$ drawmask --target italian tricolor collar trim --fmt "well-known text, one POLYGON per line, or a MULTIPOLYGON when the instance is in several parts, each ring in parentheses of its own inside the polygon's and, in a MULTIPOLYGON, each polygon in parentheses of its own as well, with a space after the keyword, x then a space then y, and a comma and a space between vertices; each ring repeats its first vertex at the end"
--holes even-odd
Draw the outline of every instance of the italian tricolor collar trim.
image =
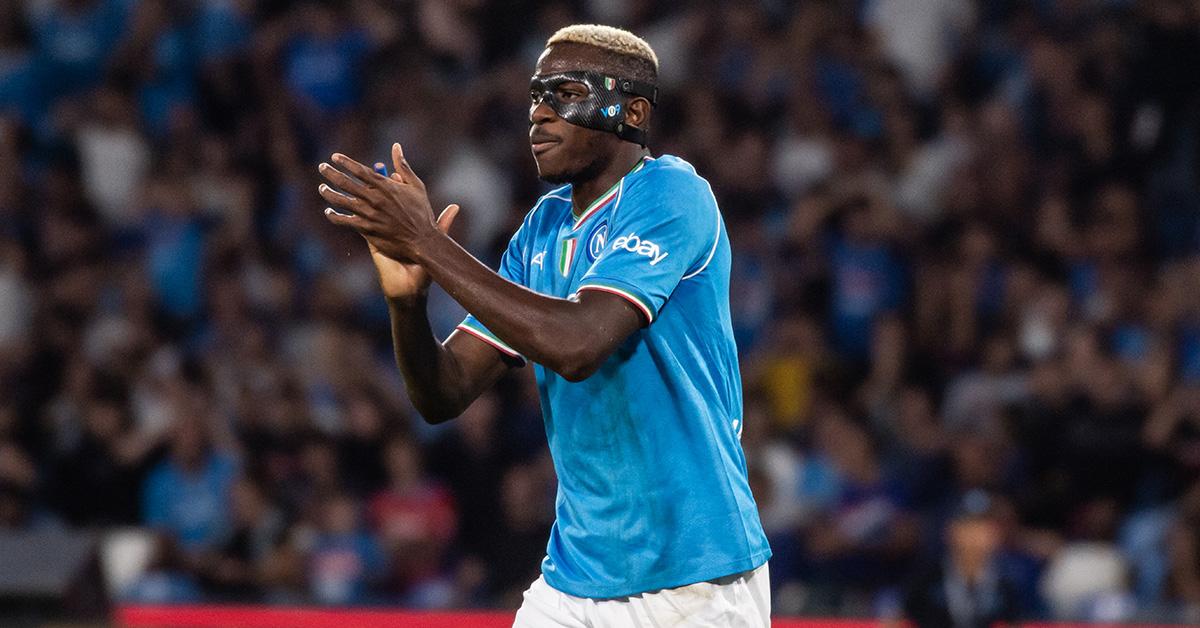
POLYGON ((572 230, 578 229, 583 223, 619 196, 625 178, 643 168, 646 163, 653 158, 645 156, 625 175, 607 191, 589 205, 578 217, 574 217, 574 222, 572 230))

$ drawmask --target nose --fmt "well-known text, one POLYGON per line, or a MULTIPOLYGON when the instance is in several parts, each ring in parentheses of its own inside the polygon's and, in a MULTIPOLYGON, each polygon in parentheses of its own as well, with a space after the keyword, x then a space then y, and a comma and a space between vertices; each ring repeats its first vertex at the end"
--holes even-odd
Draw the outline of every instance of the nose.
POLYGON ((547 98, 543 97, 537 101, 532 103, 530 107, 530 122, 534 124, 543 124, 551 121, 555 119, 557 115, 553 108, 547 102, 547 98))

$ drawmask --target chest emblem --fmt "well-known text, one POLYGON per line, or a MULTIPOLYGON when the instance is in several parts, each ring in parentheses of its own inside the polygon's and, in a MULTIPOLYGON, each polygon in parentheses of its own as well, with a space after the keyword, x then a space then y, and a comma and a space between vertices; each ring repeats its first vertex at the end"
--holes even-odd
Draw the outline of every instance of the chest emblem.
POLYGON ((572 266, 573 259, 577 248, 578 238, 569 238, 562 241, 559 256, 558 265, 560 273, 565 277, 569 277, 572 266))
POLYGON ((589 263, 594 262, 605 249, 607 245, 608 237, 608 225, 607 221, 603 221, 593 230, 587 242, 586 255, 589 263))
POLYGON ((542 268, 544 263, 545 251, 541 251, 532 257, 531 264, 536 266, 542 268))

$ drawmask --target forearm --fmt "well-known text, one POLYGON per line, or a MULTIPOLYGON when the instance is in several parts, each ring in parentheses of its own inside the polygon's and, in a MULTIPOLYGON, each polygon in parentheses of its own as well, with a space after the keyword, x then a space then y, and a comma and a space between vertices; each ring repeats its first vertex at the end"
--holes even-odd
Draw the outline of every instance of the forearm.
MULTIPOLYGON (((623 297, 592 292, 579 299, 550 298, 503 279, 448 238, 439 222, 429 221, 431 212, 423 184, 408 167, 398 144, 393 146, 394 175, 390 178, 338 153, 331 159, 351 174, 324 163, 318 168, 328 182, 318 187, 323 199, 330 203, 325 216, 333 223, 350 227, 365 235, 377 252, 395 263, 419 263, 427 274, 496 335, 521 354, 575 382, 595 372, 612 351, 641 325, 644 306, 635 307, 623 297)), ((411 312, 401 311, 393 319, 401 326, 396 331, 398 360, 409 384, 415 383, 437 403, 465 399, 446 381, 454 376, 453 361, 437 350, 426 320, 413 325, 411 312), (405 356, 427 356, 436 356, 432 365, 419 364, 405 356)), ((455 341, 461 337, 453 334, 445 345, 461 356, 472 355, 484 346, 484 342, 455 341)), ((494 351, 487 354, 497 365, 500 360, 494 351)), ((473 363, 463 370, 477 370, 473 363)))
POLYGON ((395 358, 414 407, 430 422, 438 422, 460 415, 476 396, 472 384, 452 351, 437 340, 430 326, 426 312, 427 300, 423 294, 404 299, 388 299, 395 358))
POLYGON ((570 378, 586 370, 604 350, 604 345, 591 340, 617 331, 592 328, 581 334, 586 327, 580 302, 545 296, 503 278, 473 257, 450 238, 440 236, 429 239, 420 251, 420 261, 436 282, 495 334, 524 356, 570 378))

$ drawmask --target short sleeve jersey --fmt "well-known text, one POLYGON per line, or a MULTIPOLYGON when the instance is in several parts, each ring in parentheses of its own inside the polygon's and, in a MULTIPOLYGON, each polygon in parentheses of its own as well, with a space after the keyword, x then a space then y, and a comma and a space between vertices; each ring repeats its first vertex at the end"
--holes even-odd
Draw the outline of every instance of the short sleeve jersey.
MULTIPOLYGON (((729 307, 730 247, 723 220, 708 183, 685 161, 673 156, 646 158, 583 212, 573 213, 570 185, 544 195, 527 216, 502 257, 499 273, 509 280, 546 295, 570 299, 587 290, 604 291, 628 300, 646 320, 589 378, 575 383, 535 364, 545 428, 558 479, 556 515, 541 572, 551 586, 566 593, 587 598, 615 598, 709 580, 758 567, 771 555, 748 484, 744 454, 740 445, 742 393, 729 307)), ((514 359, 521 359, 511 346, 470 314, 458 329, 478 337, 514 359)))

